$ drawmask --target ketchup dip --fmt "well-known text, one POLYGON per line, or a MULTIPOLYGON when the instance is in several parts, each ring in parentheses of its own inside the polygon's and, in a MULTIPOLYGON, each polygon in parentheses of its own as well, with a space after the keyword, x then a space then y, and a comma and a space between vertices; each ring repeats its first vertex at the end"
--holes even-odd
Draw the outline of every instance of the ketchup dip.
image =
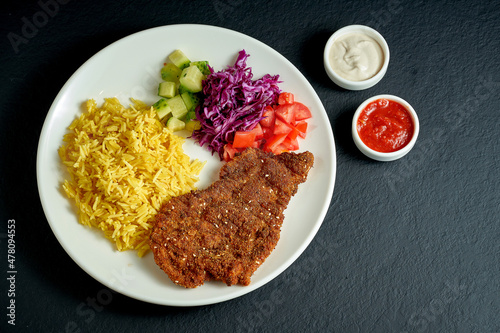
POLYGON ((402 105, 397 102, 387 99, 381 98, 370 103, 361 111, 356 124, 357 131, 360 138, 366 146, 376 151, 385 153, 398 151, 407 145, 411 141, 414 131, 414 125, 409 111, 402 105))

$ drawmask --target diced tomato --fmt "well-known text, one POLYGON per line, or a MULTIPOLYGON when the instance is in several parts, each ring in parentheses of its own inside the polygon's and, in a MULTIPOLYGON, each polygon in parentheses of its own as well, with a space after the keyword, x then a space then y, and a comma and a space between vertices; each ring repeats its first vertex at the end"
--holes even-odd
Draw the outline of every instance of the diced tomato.
POLYGON ((256 133, 251 131, 239 131, 235 132, 233 144, 232 143, 233 148, 244 148, 252 146, 253 142, 254 142, 256 137, 256 133))
POLYGON ((263 115, 264 119, 260 120, 260 125, 263 127, 270 127, 274 124, 275 118, 275 113, 274 109, 270 106, 266 106, 264 110, 263 115))
POLYGON ((261 140, 255 140, 252 145, 253 148, 261 148, 261 147, 265 141, 264 139, 259 139, 261 140))
POLYGON ((293 138, 295 139, 290 138, 290 136, 287 136, 284 140, 282 144, 286 149, 290 151, 294 151, 299 149, 299 145, 297 137, 293 138))
POLYGON ((296 139, 300 134, 299 130, 295 127, 290 125, 291 129, 292 130, 288 133, 287 137, 289 137, 291 139, 296 139))
POLYGON ((264 145, 264 150, 270 152, 272 152, 276 154, 277 148, 284 140, 288 134, 284 133, 282 134, 275 135, 268 140, 266 142, 264 145))
POLYGON ((278 99, 278 103, 279 105, 292 104, 294 103, 294 96, 292 93, 286 92, 282 92, 281 94, 280 92, 278 99))
POLYGON ((233 159, 235 155, 248 147, 259 148, 277 155, 283 152, 291 151, 295 151, 299 149, 299 138, 305 138, 308 126, 306 120, 312 117, 311 111, 308 107, 301 103, 294 101, 294 94, 284 92, 279 95, 278 101, 279 105, 267 106, 263 112, 263 118, 251 131, 236 131, 234 137, 234 141, 225 145, 223 157, 226 162, 233 159))
POLYGON ((278 155, 284 152, 288 152, 289 151, 286 146, 283 143, 279 145, 273 150, 273 153, 276 155, 278 155))
POLYGON ((293 127, 287 123, 277 118, 275 122, 273 134, 276 135, 283 134, 283 133, 287 134, 291 132, 293 127))
POLYGON ((262 128, 260 124, 261 123, 257 123, 255 127, 249 132, 251 132, 255 133, 255 139, 260 139, 264 137, 264 133, 262 128))
POLYGON ((235 148, 229 143, 227 143, 224 147, 224 151, 223 155, 224 161, 228 162, 234 158, 235 154, 239 152, 240 151, 235 148))
POLYGON ((270 126, 272 127, 262 127, 263 134, 263 138, 266 139, 268 139, 273 136, 274 132, 274 126, 270 126))
POLYGON ((299 102, 296 102, 292 105, 294 105, 294 120, 297 121, 308 119, 312 117, 312 116, 311 112, 309 108, 303 104, 299 102))
POLYGON ((278 105, 275 109, 276 117, 289 124, 292 124, 295 118, 294 112, 295 110, 294 104, 288 104, 284 105, 278 105))
POLYGON ((308 123, 304 120, 298 121, 295 127, 298 132, 299 132, 298 134, 301 138, 305 138, 306 136, 308 123))

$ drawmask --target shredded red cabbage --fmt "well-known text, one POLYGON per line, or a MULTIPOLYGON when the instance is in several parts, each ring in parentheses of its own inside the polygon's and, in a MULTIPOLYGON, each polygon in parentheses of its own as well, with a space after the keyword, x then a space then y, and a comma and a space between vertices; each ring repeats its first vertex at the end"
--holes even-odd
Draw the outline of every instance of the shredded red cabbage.
POLYGON ((258 80, 252 80, 253 75, 250 67, 246 66, 246 61, 249 55, 242 49, 234 65, 216 73, 211 67, 211 72, 203 82, 203 103, 196 110, 197 119, 201 122, 201 128, 193 132, 192 137, 203 147, 206 143, 208 149, 213 153, 217 152, 222 161, 223 157, 225 143, 231 142, 236 131, 245 131, 253 129, 262 118, 263 109, 268 105, 276 104, 280 91, 278 84, 279 75, 272 76, 268 73, 258 80))

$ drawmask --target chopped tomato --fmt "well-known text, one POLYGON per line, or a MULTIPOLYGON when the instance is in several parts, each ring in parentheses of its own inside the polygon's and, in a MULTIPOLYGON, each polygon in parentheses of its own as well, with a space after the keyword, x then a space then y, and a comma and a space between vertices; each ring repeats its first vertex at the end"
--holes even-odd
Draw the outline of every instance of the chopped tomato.
POLYGON ((278 103, 279 105, 292 104, 294 103, 294 95, 291 93, 287 92, 283 92, 279 94, 278 103))
POLYGON ((252 145, 251 147, 256 148, 261 148, 263 144, 266 141, 263 139, 259 139, 261 140, 255 140, 252 145))
POLYGON ((260 119, 260 125, 263 127, 270 127, 274 124, 275 118, 275 113, 274 109, 270 106, 268 106, 264 109, 263 116, 264 117, 261 121, 260 119))
POLYGON ((290 125, 291 129, 292 130, 288 133, 288 137, 290 137, 292 139, 296 139, 300 134, 299 130, 295 127, 290 125))
POLYGON ((229 161, 233 159, 236 153, 240 152, 229 143, 227 143, 224 147, 224 151, 223 155, 224 161, 228 162, 229 161))
POLYGON ((284 140, 282 144, 286 149, 290 151, 294 151, 299 149, 299 145, 297 137, 293 138, 295 139, 290 138, 290 136, 287 136, 284 140))
POLYGON ((236 131, 235 134, 233 144, 232 143, 233 148, 244 148, 252 146, 252 144, 255 140, 256 136, 255 132, 251 131, 236 131))
POLYGON ((263 112, 263 118, 251 131, 239 131, 235 132, 233 143, 228 143, 224 148, 224 160, 229 161, 238 153, 249 147, 259 148, 271 153, 278 154, 289 151, 295 151, 299 149, 299 138, 305 138, 308 126, 306 120, 312 117, 310 109, 302 103, 295 102, 293 94, 284 92, 279 95, 278 104, 273 106, 267 106, 263 112))
POLYGON ((276 155, 280 154, 284 152, 289 152, 289 148, 288 150, 284 143, 282 143, 280 144, 276 147, 274 149, 272 152, 276 155))
POLYGON ((255 133, 255 139, 260 139, 264 137, 264 133, 262 128, 260 124, 261 123, 257 123, 255 127, 249 132, 251 132, 255 133))
POLYGON ((312 117, 312 116, 311 112, 309 108, 303 104, 299 102, 295 102, 294 105, 294 120, 297 121, 308 119, 312 117))
POLYGON ((278 105, 275 109, 275 111, 276 117, 289 124, 292 124, 295 118, 294 111, 295 107, 293 106, 296 104, 288 104, 284 105, 278 105))
POLYGON ((287 135, 288 134, 284 133, 282 134, 274 135, 273 137, 266 141, 266 142, 264 145, 264 150, 266 151, 275 153, 276 152, 278 147, 285 139, 287 135))
POLYGON ((262 127, 263 134, 263 138, 268 139, 273 136, 274 132, 274 126, 270 127, 262 127))
POLYGON ((295 129, 299 132, 298 134, 301 138, 305 138, 306 136, 307 129, 308 123, 304 120, 302 120, 296 123, 295 129))
POLYGON ((276 135, 285 133, 286 134, 290 133, 291 132, 293 127, 287 123, 277 118, 275 122, 273 134, 276 135))

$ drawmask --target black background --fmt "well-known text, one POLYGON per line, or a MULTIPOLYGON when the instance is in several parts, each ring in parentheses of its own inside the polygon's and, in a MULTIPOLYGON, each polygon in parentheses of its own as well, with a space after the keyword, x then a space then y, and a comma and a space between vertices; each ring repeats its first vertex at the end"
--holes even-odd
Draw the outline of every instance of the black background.
POLYGON ((218 0, 177 2, 171 1, 67 1, 43 0, 2 2, 0 25, 1 74, 0 265, 0 328, 29 332, 132 332, 136 331, 203 332, 253 331, 275 332, 500 332, 500 227, 499 223, 500 65, 500 6, 498 1, 323 1, 319 2, 218 0), (180 23, 199 23, 229 28, 258 39, 284 55, 306 76, 323 102, 335 135, 338 168, 334 194, 324 223, 307 250, 285 272, 261 288, 242 297, 219 304, 188 308, 157 306, 112 293, 80 269, 63 250, 52 233, 41 208, 36 183, 35 162, 39 134, 51 103, 65 82, 87 59, 116 40, 147 28, 180 23), (382 93, 398 95, 411 103, 420 117, 421 132, 415 148, 401 160, 385 163, 368 160, 355 148, 350 135, 350 123, 355 108, 368 97, 382 93), (322 50, 329 36, 336 30, 352 23, 372 26, 385 37, 391 50, 389 69, 383 80, 371 89, 355 92, 337 88, 327 77, 322 66, 322 50), (16 326, 8 325, 7 221, 16 220, 16 326), (39 25, 29 31, 28 23, 39 25))

